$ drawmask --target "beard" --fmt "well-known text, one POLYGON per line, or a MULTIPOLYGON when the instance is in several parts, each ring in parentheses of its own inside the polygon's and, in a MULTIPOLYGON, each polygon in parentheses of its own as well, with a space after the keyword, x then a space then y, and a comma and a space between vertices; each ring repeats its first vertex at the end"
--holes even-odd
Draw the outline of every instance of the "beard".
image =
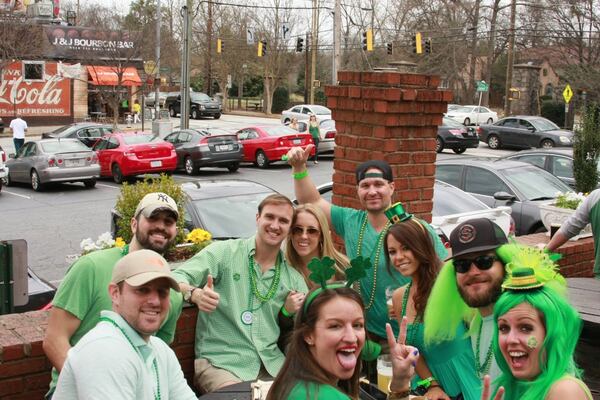
POLYGON ((167 232, 161 229, 155 229, 150 231, 142 232, 140 230, 136 231, 135 236, 139 244, 145 249, 151 250, 163 255, 166 251, 175 241, 176 237, 174 236, 170 238, 167 232), (165 243, 163 244, 156 243, 151 240, 150 236, 155 233, 162 233, 167 239, 165 243))
POLYGON ((490 281, 490 289, 482 293, 471 294, 468 290, 457 284, 460 295, 468 306, 475 308, 485 307, 495 303, 498 299, 502 293, 502 288, 503 276, 498 279, 490 281))

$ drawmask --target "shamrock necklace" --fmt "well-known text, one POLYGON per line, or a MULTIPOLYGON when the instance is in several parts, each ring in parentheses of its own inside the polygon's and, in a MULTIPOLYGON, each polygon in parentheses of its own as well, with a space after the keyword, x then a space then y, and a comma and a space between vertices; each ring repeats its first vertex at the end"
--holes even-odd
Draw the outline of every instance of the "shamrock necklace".
POLYGON ((476 343, 476 352, 475 356, 476 370, 478 374, 479 378, 483 378, 489 371, 491 366, 492 360, 492 343, 489 345, 485 359, 482 365, 480 359, 480 351, 481 339, 483 327, 483 322, 481 320, 476 343))
POLYGON ((279 286, 281 271, 281 263, 278 256, 275 268, 275 273, 272 281, 266 294, 261 293, 257 286, 257 281, 256 272, 254 268, 254 256, 250 254, 249 258, 250 286, 248 305, 248 309, 242 312, 241 317, 242 322, 246 325, 251 325, 253 322, 253 312, 261 308, 263 304, 273 298, 279 286), (260 301, 260 305, 257 308, 253 309, 253 301, 254 295, 260 301))
MULTIPOLYGON (((369 310, 372 306, 374 302, 375 298, 377 279, 377 273, 381 251, 383 244, 383 239, 391 223, 388 221, 378 236, 375 248, 375 253, 373 275, 373 283, 370 294, 368 303, 365 307, 365 310, 369 310)), ((359 233, 356 256, 357 257, 361 256, 363 242, 368 220, 367 213, 365 213, 359 233)), ((362 295, 359 282, 356 287, 358 292, 362 295)))

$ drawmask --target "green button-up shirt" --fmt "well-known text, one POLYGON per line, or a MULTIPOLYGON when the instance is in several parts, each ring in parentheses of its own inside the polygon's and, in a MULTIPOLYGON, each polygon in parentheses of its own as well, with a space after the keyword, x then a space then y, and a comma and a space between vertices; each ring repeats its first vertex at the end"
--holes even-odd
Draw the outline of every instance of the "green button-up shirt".
MULTIPOLYGON (((262 304, 252 291, 251 287, 249 261, 255 252, 255 237, 240 239, 216 242, 207 247, 174 271, 177 280, 198 287, 205 286, 209 273, 214 279, 214 290, 221 295, 217 309, 211 313, 199 312, 197 321, 195 351, 196 357, 206 359, 214 366, 229 371, 244 381, 256 379, 262 364, 270 375, 276 376, 284 361, 284 356, 277 346, 280 330, 278 323, 278 314, 288 294, 292 290, 307 293, 308 289, 302 275, 286 263, 281 252, 277 262, 281 270, 279 286, 272 299, 262 304), (253 322, 247 325, 242 322, 241 315, 248 310, 252 310, 253 322)), ((262 295, 266 294, 275 276, 275 266, 263 274, 259 265, 254 261, 254 268, 258 289, 262 295)))

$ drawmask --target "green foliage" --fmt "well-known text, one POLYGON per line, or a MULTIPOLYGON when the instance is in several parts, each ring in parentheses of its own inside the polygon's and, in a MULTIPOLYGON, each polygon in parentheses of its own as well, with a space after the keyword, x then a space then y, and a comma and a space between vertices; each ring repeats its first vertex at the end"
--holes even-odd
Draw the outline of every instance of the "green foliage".
POLYGON ((289 93, 287 88, 281 86, 276 88, 273 94, 273 99, 271 111, 276 114, 280 113, 288 108, 289 100, 289 93))
POLYGON ((190 82, 190 87, 196 92, 203 92, 204 90, 204 79, 203 75, 199 74, 200 75, 195 75, 191 77, 190 82))
POLYGON ((560 193, 556 198, 554 204, 555 207, 570 209, 575 210, 585 198, 585 194, 570 192, 565 193, 560 193))
POLYGON ((564 126, 565 118, 565 104, 561 102, 556 102, 551 100, 549 101, 543 101, 541 107, 541 116, 542 116, 552 121, 561 127, 564 126))
POLYGON ((318 88, 320 89, 315 90, 314 100, 315 104, 317 104, 326 105, 327 101, 327 99, 324 92, 322 88, 318 88))
POLYGON ((585 111, 583 116, 581 128, 576 130, 574 134, 573 156, 574 156, 573 170, 577 191, 587 193, 595 189, 598 184, 599 175, 597 169, 598 160, 600 157, 600 106, 597 104, 591 104, 585 111))
MULTIPOLYGON (((120 195, 117 200, 116 210, 121 217, 117 223, 117 237, 121 237, 125 242, 129 243, 132 238, 132 234, 130 224, 138 204, 146 194, 154 192, 162 192, 167 194, 173 198, 177 204, 179 210, 183 210, 184 198, 184 193, 180 185, 177 184, 173 178, 162 173, 159 178, 154 178, 147 175, 142 182, 137 182, 134 184, 123 183, 120 195)), ((178 218, 177 225, 178 231, 176 243, 180 243, 184 241, 183 230, 184 218, 178 218)))

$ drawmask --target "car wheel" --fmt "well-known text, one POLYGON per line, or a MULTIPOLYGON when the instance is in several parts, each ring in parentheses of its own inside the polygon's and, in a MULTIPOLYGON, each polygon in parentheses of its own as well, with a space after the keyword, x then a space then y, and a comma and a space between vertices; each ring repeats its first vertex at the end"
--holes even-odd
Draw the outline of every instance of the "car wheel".
POLYGON ((221 114, 219 113, 217 114, 215 114, 214 117, 215 120, 220 118, 221 116, 221 114))
POLYGON ((286 125, 290 124, 291 122, 292 121, 288 118, 286 118, 283 120, 283 124, 286 125))
POLYGON ((236 162, 232 164, 227 167, 228 171, 234 173, 232 172, 236 172, 239 168, 240 164, 236 162))
POLYGON ((199 115, 197 110, 194 108, 193 110, 192 108, 191 114, 191 118, 194 119, 199 119, 199 115))
POLYGON ((176 117, 177 114, 176 113, 173 107, 169 107, 169 113, 171 117, 176 117))
POLYGON ((39 175, 37 171, 36 170, 32 170, 31 175, 31 185, 33 189, 33 190, 38 192, 42 190, 43 189, 43 185, 40 181, 39 175))
POLYGON ((10 178, 10 174, 8 173, 4 179, 4 185, 6 186, 8 186, 12 185, 12 182, 10 178))
POLYGON ((497 135, 490 135, 487 140, 488 147, 495 150, 500 148, 500 141, 497 135))
POLYGON ((260 168, 267 168, 269 164, 269 161, 265 153, 261 150, 259 150, 256 154, 256 165, 260 168))
POLYGON ((461 147, 452 149, 456 154, 461 154, 465 152, 466 150, 466 148, 464 147, 461 147))
POLYGON ((436 151, 437 153, 441 153, 443 151, 444 147, 444 143, 441 137, 439 136, 437 136, 436 139, 436 151))
POLYGON ((465 126, 469 126, 471 122, 470 119, 471 118, 465 118, 464 123, 465 126))
POLYGON ((546 139, 542 141, 540 145, 541 148, 550 149, 548 148, 553 148, 555 145, 553 141, 549 139, 546 139))
POLYGON ((115 183, 119 184, 123 183, 123 179, 124 179, 121 169, 118 164, 113 164, 112 168, 111 168, 113 180, 115 183))
POLYGON ((493 124, 493 120, 494 119, 490 118, 487 120, 487 124, 493 124))
POLYGON ((184 168, 187 175, 193 175, 196 173, 196 169, 191 158, 192 157, 187 156, 184 161, 184 168))
POLYGON ((83 182, 85 187, 89 189, 94 188, 96 185, 96 179, 91 179, 83 182))

